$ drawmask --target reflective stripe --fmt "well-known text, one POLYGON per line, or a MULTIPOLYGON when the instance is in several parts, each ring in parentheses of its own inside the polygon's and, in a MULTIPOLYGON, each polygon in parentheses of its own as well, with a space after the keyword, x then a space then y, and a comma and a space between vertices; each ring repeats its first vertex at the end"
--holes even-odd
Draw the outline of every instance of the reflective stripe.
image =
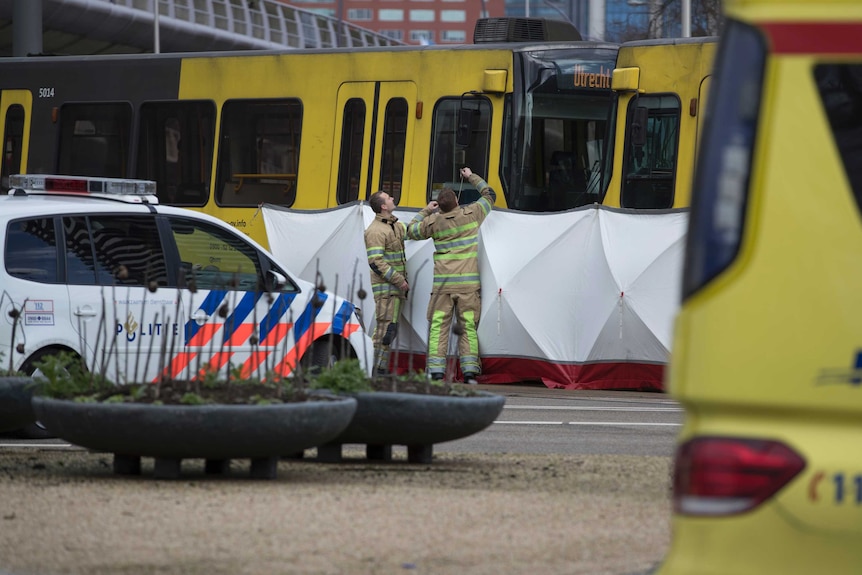
MULTIPOLYGON (((228 292, 225 290, 211 290, 206 297, 198 309, 210 316, 216 312, 219 306, 226 296, 228 292)), ((186 323, 184 332, 185 338, 185 345, 188 345, 198 332, 203 326, 190 318, 186 323)))

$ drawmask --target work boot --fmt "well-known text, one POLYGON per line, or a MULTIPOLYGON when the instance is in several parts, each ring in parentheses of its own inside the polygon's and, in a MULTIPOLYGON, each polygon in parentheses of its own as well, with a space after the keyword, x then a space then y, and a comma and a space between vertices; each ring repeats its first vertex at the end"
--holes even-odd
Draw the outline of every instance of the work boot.
POLYGON ((385 377, 389 375, 390 375, 390 373, 388 369, 384 368, 376 368, 374 375, 377 377, 385 377))
POLYGON ((432 373, 431 375, 431 379, 435 381, 441 381, 445 378, 443 373, 432 373))
POLYGON ((464 373, 464 381, 466 384, 473 385, 477 385, 478 383, 477 378, 477 374, 472 372, 468 372, 464 373))

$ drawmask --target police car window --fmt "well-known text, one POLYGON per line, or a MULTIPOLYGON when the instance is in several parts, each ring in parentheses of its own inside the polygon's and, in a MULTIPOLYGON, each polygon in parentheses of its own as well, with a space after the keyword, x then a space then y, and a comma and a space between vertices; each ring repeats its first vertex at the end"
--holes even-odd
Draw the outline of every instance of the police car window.
POLYGON ((69 284, 90 285, 108 285, 156 287, 165 287, 168 283, 166 263, 154 217, 142 217, 130 216, 100 215, 96 216, 78 216, 62 218, 66 248, 67 280, 69 284))
POLYGON ((32 219, 13 221, 8 226, 5 244, 4 257, 5 269, 9 275, 21 279, 43 283, 61 283, 58 272, 58 260, 56 236, 53 218, 36 218, 32 219))
POLYGON ((67 283, 75 285, 98 285, 96 278, 96 268, 95 257, 86 217, 69 217, 63 218, 64 237, 66 257, 67 283))
POLYGON ((193 282, 197 289, 236 289, 244 291, 253 291, 261 288, 264 284, 258 250, 237 236, 208 223, 179 218, 169 218, 171 228, 181 261, 181 275, 180 282, 188 285, 193 282))

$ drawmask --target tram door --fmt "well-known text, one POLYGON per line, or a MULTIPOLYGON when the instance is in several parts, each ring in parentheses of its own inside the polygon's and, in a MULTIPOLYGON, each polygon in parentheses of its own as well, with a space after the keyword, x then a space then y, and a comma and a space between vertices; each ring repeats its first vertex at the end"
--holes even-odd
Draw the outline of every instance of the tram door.
POLYGON ((0 94, 0 142, 2 142, 3 157, 0 166, 0 193, 5 193, 9 188, 8 179, 10 175, 26 172, 29 141, 29 129, 32 110, 32 94, 26 90, 2 90, 0 94))
POLYGON ((367 200, 375 191, 382 190, 390 194, 397 203, 401 200, 402 190, 409 190, 413 151, 412 136, 414 128, 417 91, 414 82, 354 82, 342 84, 339 90, 333 158, 334 167, 330 189, 336 191, 329 199, 329 207, 357 200, 367 200))

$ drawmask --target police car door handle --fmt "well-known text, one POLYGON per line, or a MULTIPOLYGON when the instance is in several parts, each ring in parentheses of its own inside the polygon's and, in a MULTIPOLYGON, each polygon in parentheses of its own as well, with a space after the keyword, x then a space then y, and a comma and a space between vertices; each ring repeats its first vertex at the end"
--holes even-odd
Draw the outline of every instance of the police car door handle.
POLYGON ((198 308, 192 315, 192 319, 199 325, 203 325, 207 322, 210 317, 211 316, 204 311, 198 308))
POLYGON ((77 307, 73 315, 80 317, 96 317, 97 313, 95 309, 88 305, 84 305, 86 306, 77 307))

